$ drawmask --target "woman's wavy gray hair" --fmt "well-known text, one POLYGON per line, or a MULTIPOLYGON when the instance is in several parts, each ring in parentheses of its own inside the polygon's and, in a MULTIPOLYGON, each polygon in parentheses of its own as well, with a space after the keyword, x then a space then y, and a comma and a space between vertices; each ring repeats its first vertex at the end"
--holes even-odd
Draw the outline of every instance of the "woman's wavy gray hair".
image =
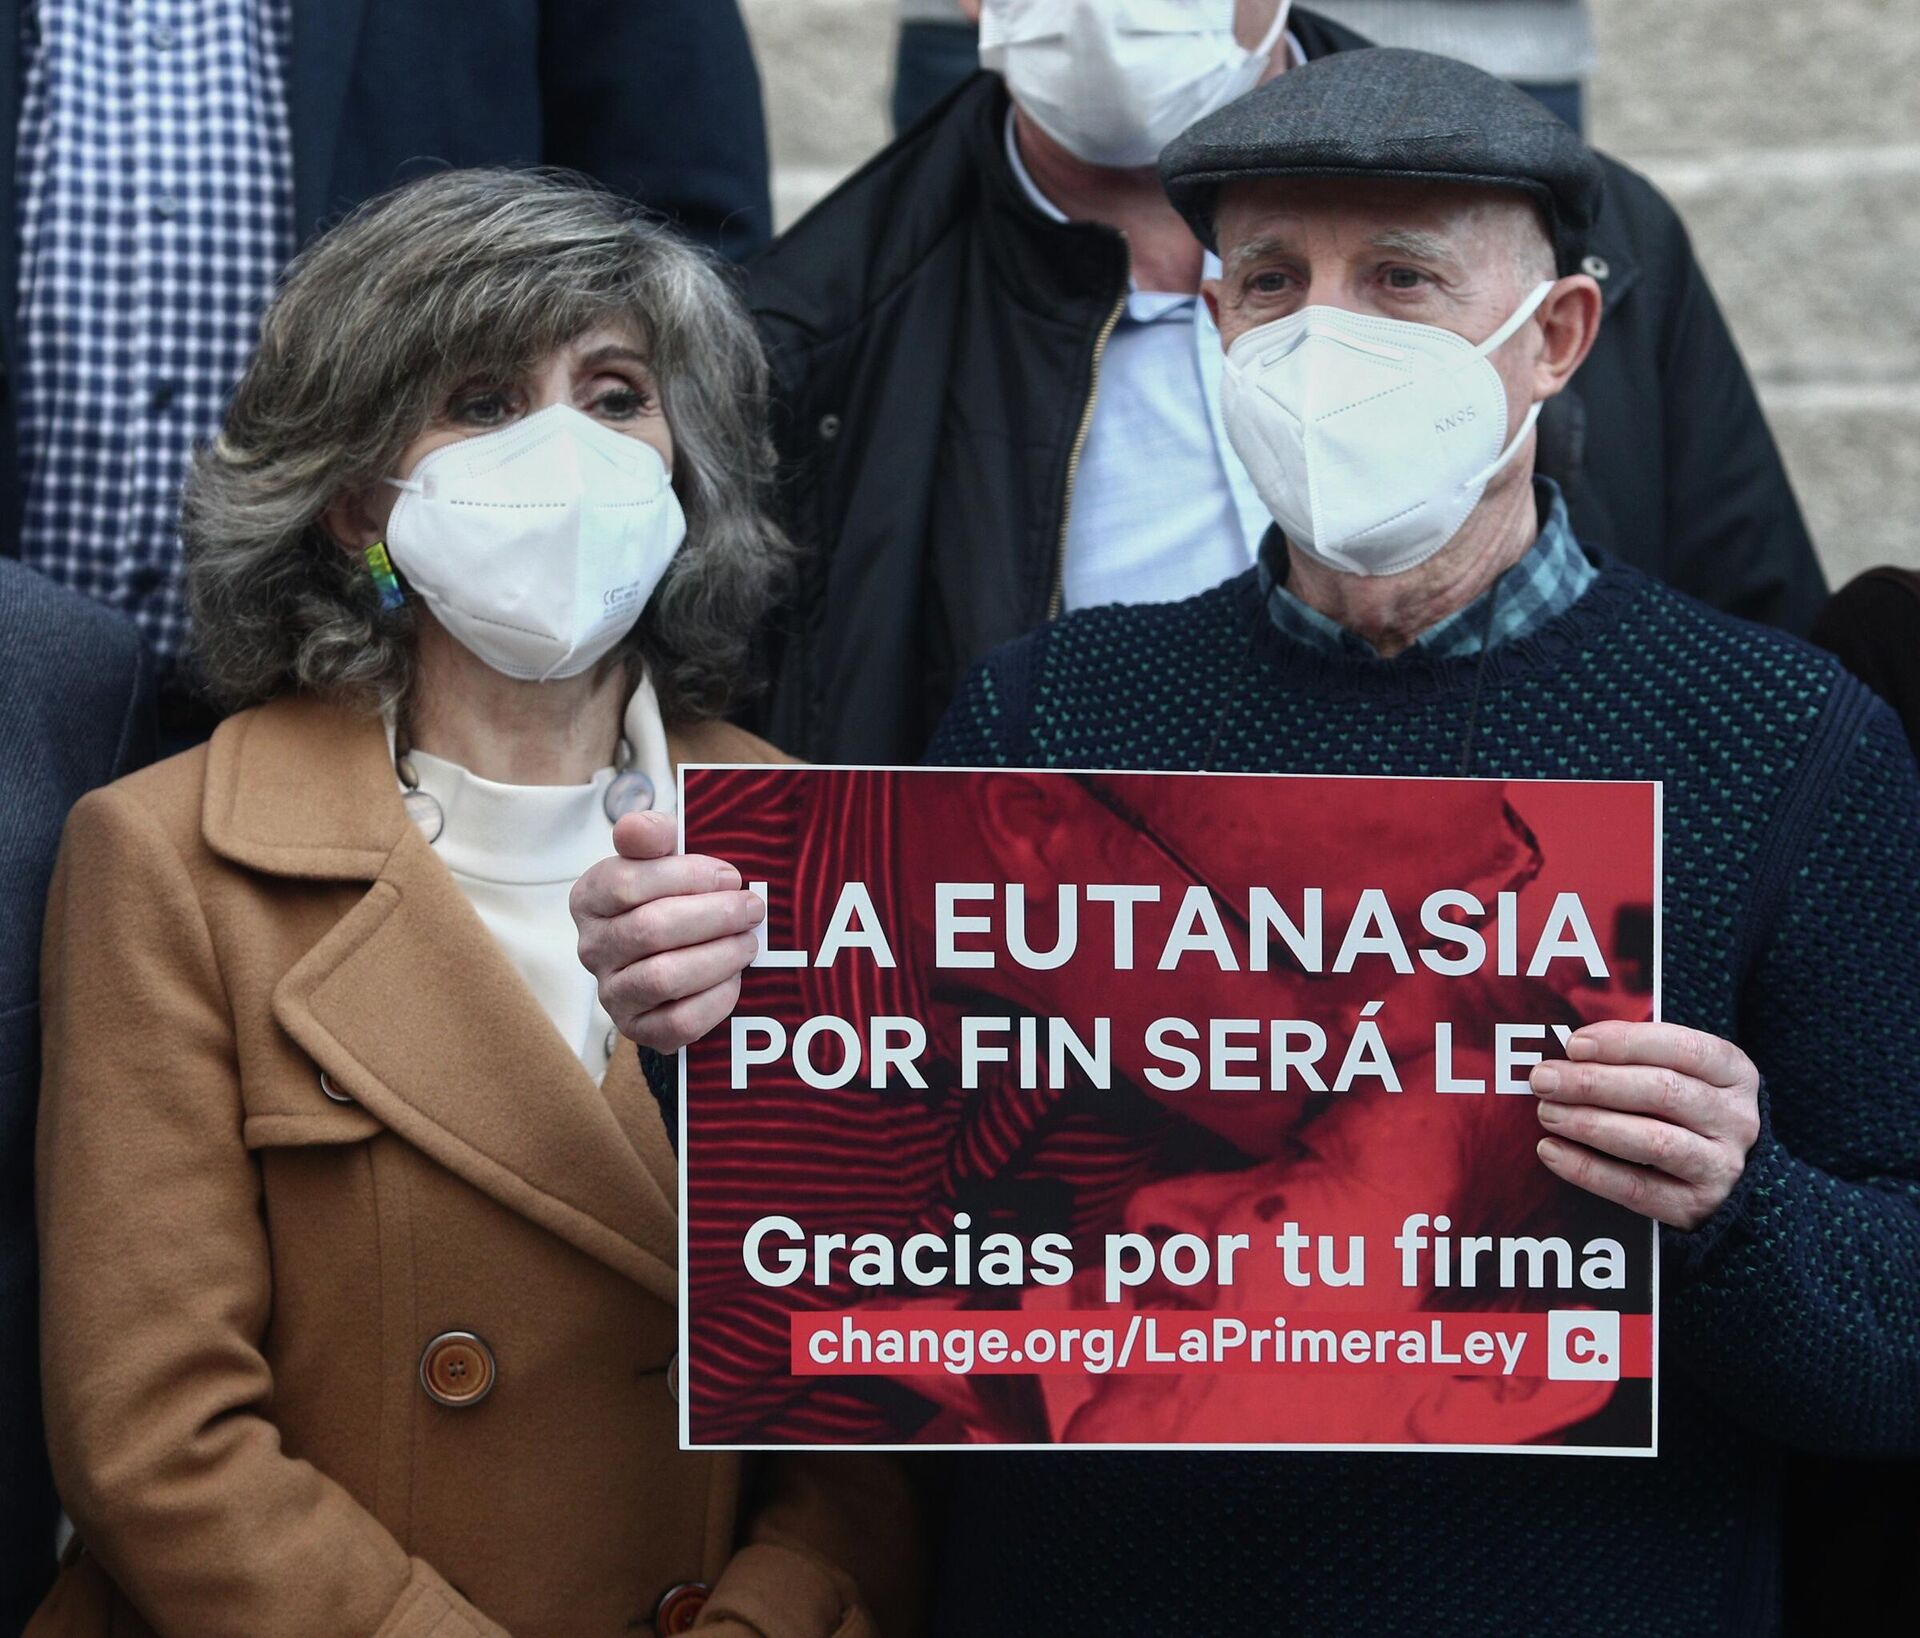
POLYGON ((216 440, 196 456, 185 487, 183 525, 197 664, 210 691, 235 709, 297 690, 343 695, 367 706, 395 707, 407 697, 413 669, 414 601, 386 613, 365 564, 330 538, 319 520, 333 502, 385 479, 452 390, 469 379, 519 377, 567 343, 604 324, 630 331, 646 356, 675 447, 674 480, 689 533, 638 624, 615 654, 651 677, 668 721, 720 715, 747 691, 754 633, 780 595, 791 551, 768 511, 775 457, 765 426, 767 367, 746 310, 725 276, 702 254, 637 208, 576 178, 540 171, 478 169, 437 173, 368 202, 307 248, 291 266, 216 440))

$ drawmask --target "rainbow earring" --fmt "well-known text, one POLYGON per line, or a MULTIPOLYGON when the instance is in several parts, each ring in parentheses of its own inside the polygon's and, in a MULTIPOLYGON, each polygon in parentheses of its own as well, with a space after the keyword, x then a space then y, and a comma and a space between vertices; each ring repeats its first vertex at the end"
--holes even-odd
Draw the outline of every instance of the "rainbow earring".
POLYGON ((363 554, 374 582, 379 592, 383 612, 396 609, 404 605, 405 597, 400 587, 384 541, 375 541, 363 554))

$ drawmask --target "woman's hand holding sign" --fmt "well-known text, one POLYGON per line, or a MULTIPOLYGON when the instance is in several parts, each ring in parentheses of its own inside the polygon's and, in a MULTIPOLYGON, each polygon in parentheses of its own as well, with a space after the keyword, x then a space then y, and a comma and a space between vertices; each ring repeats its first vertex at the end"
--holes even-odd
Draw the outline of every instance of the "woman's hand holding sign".
POLYGON ((1537 1146, 1542 1162, 1561 1179, 1677 1229, 1692 1230, 1706 1222, 1731 1194, 1759 1132, 1758 1069, 1742 1050, 1719 1037, 1672 1024, 1605 1022, 1584 1026, 1567 1043, 1568 1060, 1541 1063, 1530 1072, 1540 1120, 1549 1134, 1537 1146))
POLYGON ((622 1034, 642 1045, 670 1053, 697 1040, 726 1019, 738 1000, 740 977, 758 950, 754 930, 765 917, 765 902, 744 888, 734 866, 710 857, 677 854, 676 824, 667 813, 644 812, 621 817, 613 832, 616 854, 589 869, 574 886, 570 905, 579 935, 579 959, 598 980, 601 1002, 622 1034))

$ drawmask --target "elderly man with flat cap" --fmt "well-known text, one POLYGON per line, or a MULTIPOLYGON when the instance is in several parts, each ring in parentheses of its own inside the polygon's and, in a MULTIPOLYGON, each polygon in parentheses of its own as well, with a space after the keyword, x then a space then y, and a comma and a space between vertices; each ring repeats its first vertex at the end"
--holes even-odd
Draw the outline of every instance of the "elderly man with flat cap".
MULTIPOLYGON (((1663 1024, 1593 1023, 1534 1075, 1542 1166, 1662 1223, 1663 1348, 1657 1460, 1388 1455, 1006 1455, 957 1461, 935 1631, 960 1637, 1083 1633, 1756 1633, 1779 1624, 1779 1484, 1791 1449, 1880 1458, 1920 1452, 1920 881, 1920 778, 1893 713, 1828 658, 1795 639, 1714 611, 1577 539, 1555 486, 1535 476, 1537 415, 1587 356, 1603 314, 1596 281, 1579 270, 1600 184, 1591 158, 1559 121, 1479 70, 1419 53, 1378 50, 1309 63, 1192 129, 1163 156, 1169 192, 1223 264, 1208 292, 1226 348, 1225 423, 1274 520, 1253 570, 1187 601, 1074 612, 1001 651, 970 676, 928 754, 938 764, 1664 780, 1663 1024)), ((667 860, 672 828, 640 814, 576 892, 584 950, 617 1019, 642 1042, 672 1046, 725 1013, 733 992, 717 966, 737 895, 709 894, 661 919, 607 916, 712 878, 711 862, 667 860), (663 954, 645 936, 670 923, 683 947, 663 954)))
MULTIPOLYGON (((749 295, 772 362, 785 524, 806 553, 790 610, 768 637, 773 676, 761 727, 788 753, 828 762, 902 762, 919 757, 968 667, 1063 611, 1186 598, 1250 568, 1267 519, 1220 420, 1220 347, 1199 289, 1211 265, 1155 176, 1154 157, 1187 126, 1302 64, 1368 49, 1368 41, 1290 0, 982 0, 979 73, 798 221, 749 271, 749 295)), ((1806 528, 1747 373, 1674 209, 1643 176, 1601 155, 1603 211, 1582 253, 1609 320, 1571 388, 1555 399, 1540 425, 1538 467, 1560 481, 1580 537, 1729 612, 1803 632, 1826 594, 1806 528)))

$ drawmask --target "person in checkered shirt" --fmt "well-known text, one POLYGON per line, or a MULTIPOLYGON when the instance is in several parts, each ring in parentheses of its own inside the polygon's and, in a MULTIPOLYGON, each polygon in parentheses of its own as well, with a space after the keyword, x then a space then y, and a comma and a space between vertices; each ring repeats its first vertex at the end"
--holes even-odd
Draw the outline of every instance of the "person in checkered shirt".
POLYGON ((409 174, 439 165, 549 164, 576 170, 651 205, 724 256, 745 256, 770 234, 764 123, 756 73, 736 0, 495 0, 478 26, 466 0, 0 0, 0 98, 12 99, 16 162, 0 178, 0 308, 0 384, 14 412, 0 440, 0 552, 133 617, 159 662, 163 749, 179 749, 209 733, 215 717, 192 687, 176 518, 180 483, 194 446, 212 437, 282 266, 315 230, 409 174))

